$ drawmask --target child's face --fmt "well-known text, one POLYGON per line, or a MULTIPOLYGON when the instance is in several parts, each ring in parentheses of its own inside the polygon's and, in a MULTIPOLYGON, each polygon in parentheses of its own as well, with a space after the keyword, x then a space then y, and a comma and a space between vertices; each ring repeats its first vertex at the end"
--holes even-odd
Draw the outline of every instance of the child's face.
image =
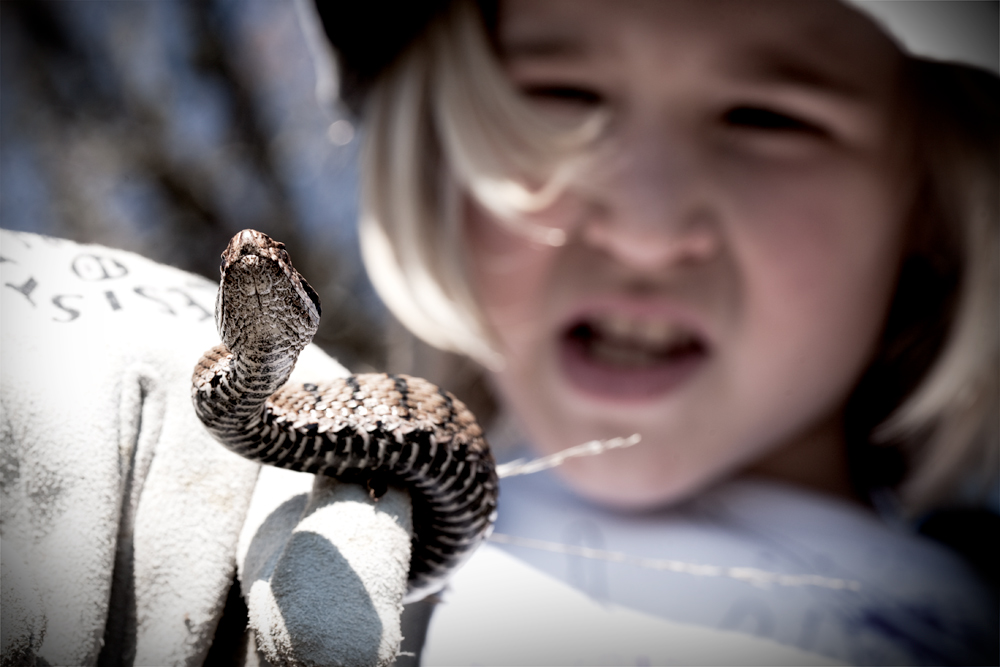
POLYGON ((569 241, 562 247, 542 247, 512 233, 472 203, 466 225, 471 271, 478 298, 505 348, 507 365, 496 377, 505 398, 542 452, 548 453, 592 439, 643 434, 639 446, 565 464, 561 473, 585 495, 613 504, 642 508, 676 499, 725 474, 746 466, 834 491, 847 490, 840 419, 845 401, 871 357, 893 291, 913 186, 896 99, 901 57, 875 27, 836 2, 701 0, 682 2, 574 0, 510 0, 502 4, 499 34, 506 69, 515 84, 550 112, 571 114, 603 106, 611 117, 593 168, 579 176, 563 199, 531 220, 568 231, 569 241))

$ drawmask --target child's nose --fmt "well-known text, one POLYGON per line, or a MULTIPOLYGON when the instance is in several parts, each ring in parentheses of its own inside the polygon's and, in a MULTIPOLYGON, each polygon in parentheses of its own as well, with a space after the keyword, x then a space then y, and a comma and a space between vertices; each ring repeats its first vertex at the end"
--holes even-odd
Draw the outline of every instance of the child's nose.
POLYGON ((631 133, 618 144, 615 153, 594 176, 586 225, 582 231, 585 241, 602 249, 621 261, 642 269, 653 270, 678 263, 710 260, 718 251, 720 243, 718 222, 696 146, 692 141, 677 137, 672 140, 664 132, 650 128, 631 133))

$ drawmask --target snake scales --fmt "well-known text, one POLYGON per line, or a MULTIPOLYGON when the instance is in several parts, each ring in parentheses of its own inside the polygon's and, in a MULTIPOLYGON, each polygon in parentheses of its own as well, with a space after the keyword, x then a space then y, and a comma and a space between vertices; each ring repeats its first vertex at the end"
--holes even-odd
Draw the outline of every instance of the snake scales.
POLYGON ((495 517, 498 488, 494 460, 475 417, 456 397, 424 380, 403 375, 361 374, 321 384, 286 384, 299 353, 311 340, 320 319, 320 299, 292 265, 282 244, 255 230, 245 230, 234 236, 222 256, 221 282, 216 305, 216 320, 223 343, 205 353, 194 370, 192 392, 196 413, 215 438, 234 452, 259 462, 366 485, 375 499, 391 484, 408 489, 413 507, 413 534, 407 600, 414 600, 440 589, 450 571, 468 556, 490 532, 495 517))

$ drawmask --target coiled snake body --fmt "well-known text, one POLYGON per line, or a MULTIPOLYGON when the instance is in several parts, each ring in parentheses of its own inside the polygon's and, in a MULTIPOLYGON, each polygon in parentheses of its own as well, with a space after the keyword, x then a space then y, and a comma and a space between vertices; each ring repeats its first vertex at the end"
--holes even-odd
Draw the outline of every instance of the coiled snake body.
POLYGON ((206 352, 195 367, 192 392, 196 412, 213 436, 228 448, 252 460, 294 470, 333 476, 343 481, 366 484, 373 497, 379 497, 390 483, 406 488, 411 495, 414 528, 407 600, 416 600, 441 588, 449 572, 469 555, 488 534, 495 518, 498 487, 493 458, 480 428, 470 411, 457 398, 424 380, 403 375, 361 374, 322 384, 286 384, 299 353, 311 340, 320 319, 319 297, 292 266, 283 245, 257 231, 246 230, 236 235, 224 252, 215 314, 223 344, 206 352))

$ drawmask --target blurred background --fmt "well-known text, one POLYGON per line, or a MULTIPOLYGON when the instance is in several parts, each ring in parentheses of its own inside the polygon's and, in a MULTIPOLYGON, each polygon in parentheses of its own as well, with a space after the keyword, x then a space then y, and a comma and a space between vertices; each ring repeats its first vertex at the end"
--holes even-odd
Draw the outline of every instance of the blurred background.
POLYGON ((3 0, 0 11, 0 226, 121 248, 218 280, 219 256, 233 233, 250 226, 286 243, 296 265, 322 297, 324 314, 316 342, 354 371, 386 368, 388 336, 400 334, 376 297, 361 265, 356 238, 358 132, 342 110, 320 107, 315 94, 316 76, 294 3, 269 0, 183 0, 168 2, 3 0))

